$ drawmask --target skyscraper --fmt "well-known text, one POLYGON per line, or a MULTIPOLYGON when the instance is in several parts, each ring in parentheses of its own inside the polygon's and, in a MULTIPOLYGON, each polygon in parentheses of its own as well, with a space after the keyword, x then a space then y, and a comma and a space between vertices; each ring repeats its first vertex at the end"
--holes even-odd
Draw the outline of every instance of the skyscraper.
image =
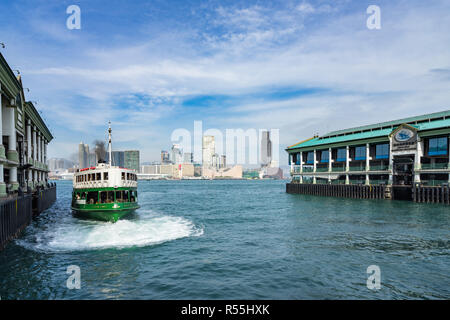
MULTIPOLYGON (((112 165, 114 166, 125 167, 124 155, 124 151, 112 151, 112 165)), ((106 160, 109 164, 109 153, 106 153, 106 160)))
POLYGON ((203 136, 202 145, 202 161, 203 167, 208 167, 208 168, 212 166, 212 160, 213 156, 215 153, 215 140, 214 136, 203 136))
POLYGON ((84 144, 81 142, 80 142, 78 150, 78 158, 79 168, 85 168, 86 166, 84 152, 84 144))
POLYGON ((182 154, 182 150, 180 145, 178 144, 174 144, 172 145, 171 154, 171 161, 175 164, 181 164, 183 161, 182 154))
POLYGON ((136 170, 136 172, 139 172, 140 168, 140 160, 139 151, 137 150, 127 150, 125 151, 124 152, 124 167, 130 169, 136 170))
POLYGON ((262 132, 261 141, 261 145, 260 152, 261 158, 260 158, 262 166, 266 166, 270 164, 272 159, 272 144, 270 138, 270 132, 268 131, 264 131, 262 132))
POLYGON ((183 163, 187 164, 192 163, 193 163, 193 153, 189 152, 185 152, 187 153, 184 153, 184 156, 183 163))
POLYGON ((170 163, 170 159, 169 152, 164 150, 162 150, 161 153, 161 164, 168 164, 170 163))

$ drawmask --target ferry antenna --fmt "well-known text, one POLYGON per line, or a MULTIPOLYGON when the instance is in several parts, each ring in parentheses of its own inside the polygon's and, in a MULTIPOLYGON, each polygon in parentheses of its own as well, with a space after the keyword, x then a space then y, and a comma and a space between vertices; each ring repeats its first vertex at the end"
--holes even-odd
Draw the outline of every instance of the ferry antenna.
POLYGON ((108 132, 108 140, 109 138, 108 145, 109 161, 110 168, 112 165, 112 143, 111 134, 112 132, 111 127, 111 123, 109 120, 108 125, 109 125, 108 132))

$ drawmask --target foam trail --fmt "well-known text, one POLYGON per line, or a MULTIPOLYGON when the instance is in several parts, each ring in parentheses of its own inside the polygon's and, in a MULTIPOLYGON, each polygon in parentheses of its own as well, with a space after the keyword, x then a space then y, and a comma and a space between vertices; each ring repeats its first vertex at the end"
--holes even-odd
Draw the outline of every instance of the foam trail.
POLYGON ((103 249, 108 248, 121 248, 137 246, 148 246, 191 236, 198 236, 203 234, 203 230, 198 228, 190 221, 181 217, 165 216, 153 216, 143 215, 139 219, 133 220, 120 220, 115 223, 80 220, 73 218, 58 222, 44 230, 36 230, 32 233, 35 234, 34 240, 26 237, 17 241, 18 244, 33 250, 52 252, 57 252, 87 250, 103 249))

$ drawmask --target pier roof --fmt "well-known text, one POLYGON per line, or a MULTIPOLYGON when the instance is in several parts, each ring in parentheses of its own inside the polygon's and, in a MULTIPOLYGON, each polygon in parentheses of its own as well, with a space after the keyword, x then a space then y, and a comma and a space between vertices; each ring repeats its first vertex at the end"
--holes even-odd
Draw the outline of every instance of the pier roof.
POLYGON ((332 132, 326 135, 309 139, 298 143, 288 147, 286 150, 290 150, 302 148, 306 148, 325 145, 336 144, 352 141, 356 141, 377 138, 386 138, 387 141, 389 134, 400 125, 405 123, 416 128, 419 132, 429 130, 445 128, 450 128, 450 110, 421 116, 407 118, 371 125, 337 131, 332 132))

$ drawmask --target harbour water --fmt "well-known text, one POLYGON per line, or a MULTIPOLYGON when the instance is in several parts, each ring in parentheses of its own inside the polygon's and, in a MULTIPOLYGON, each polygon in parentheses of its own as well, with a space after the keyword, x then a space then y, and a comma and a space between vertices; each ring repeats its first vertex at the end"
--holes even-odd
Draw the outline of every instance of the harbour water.
POLYGON ((446 206, 435 204, 420 204, 407 201, 363 200, 285 194, 285 181, 139 181, 139 203, 141 207, 135 214, 114 224, 73 218, 70 209, 72 181, 57 181, 57 202, 33 221, 20 238, 9 244, 0 254, 0 299, 450 299, 450 209, 446 206), (369 290, 366 284, 368 276, 366 270, 369 265, 378 265, 381 271, 381 290, 369 290), (67 289, 66 282, 69 276, 66 272, 69 265, 79 266, 81 273, 81 289, 67 289))

